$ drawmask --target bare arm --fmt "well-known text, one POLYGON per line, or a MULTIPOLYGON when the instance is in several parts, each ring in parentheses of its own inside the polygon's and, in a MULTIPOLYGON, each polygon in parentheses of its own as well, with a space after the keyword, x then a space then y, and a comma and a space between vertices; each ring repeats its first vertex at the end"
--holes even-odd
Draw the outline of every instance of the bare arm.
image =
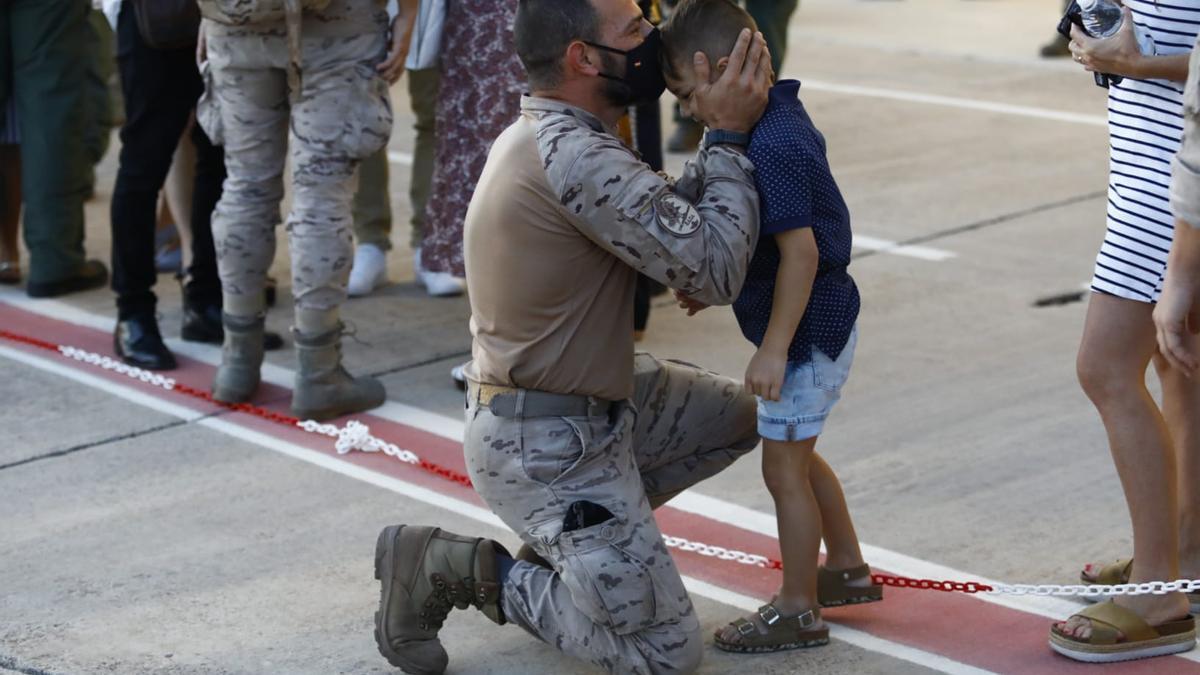
POLYGON ((1182 83, 1187 79, 1189 54, 1159 55, 1148 56, 1141 53, 1137 44, 1132 13, 1128 8, 1123 8, 1124 21, 1117 34, 1105 39, 1098 39, 1087 36, 1078 26, 1072 25, 1070 48, 1077 62, 1090 72, 1098 72, 1124 76, 1136 79, 1163 79, 1182 83))
POLYGON ((819 263, 819 251, 811 228, 806 227, 787 231, 774 235, 782 256, 777 273, 770 319, 762 344, 749 365, 746 375, 746 389, 768 400, 779 400, 790 346, 807 308, 819 263))
POLYGON ((388 54, 384 61, 377 66, 377 70, 384 79, 393 85, 403 74, 417 14, 419 0, 398 0, 398 13, 392 22, 388 54))

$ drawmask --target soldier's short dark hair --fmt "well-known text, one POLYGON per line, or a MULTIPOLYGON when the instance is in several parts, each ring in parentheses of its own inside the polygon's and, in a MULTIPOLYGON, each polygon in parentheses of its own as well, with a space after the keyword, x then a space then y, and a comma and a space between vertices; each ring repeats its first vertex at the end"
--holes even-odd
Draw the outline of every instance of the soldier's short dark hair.
POLYGON ((514 34, 516 51, 527 73, 530 86, 535 90, 553 88, 562 81, 562 61, 567 47, 575 40, 596 41, 600 30, 599 15, 591 0, 520 0, 514 23, 514 34))
POLYGON ((730 0, 681 0, 666 23, 660 27, 663 44, 662 67, 669 76, 678 77, 678 66, 692 63, 692 56, 698 51, 706 54, 714 71, 718 60, 732 52, 741 31, 746 28, 757 31, 756 23, 746 11, 730 0))

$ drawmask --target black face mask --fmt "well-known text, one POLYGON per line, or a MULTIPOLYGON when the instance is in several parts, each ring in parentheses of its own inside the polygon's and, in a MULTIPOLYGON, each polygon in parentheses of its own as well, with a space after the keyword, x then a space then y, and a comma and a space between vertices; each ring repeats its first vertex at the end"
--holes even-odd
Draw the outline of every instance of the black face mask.
POLYGON ((656 27, 647 36, 641 44, 631 50, 621 50, 588 41, 584 43, 610 53, 626 56, 625 75, 620 77, 601 72, 600 76, 619 85, 619 88, 609 88, 606 93, 619 106, 639 105, 656 101, 661 97, 666 88, 665 80, 660 68, 661 36, 656 27))

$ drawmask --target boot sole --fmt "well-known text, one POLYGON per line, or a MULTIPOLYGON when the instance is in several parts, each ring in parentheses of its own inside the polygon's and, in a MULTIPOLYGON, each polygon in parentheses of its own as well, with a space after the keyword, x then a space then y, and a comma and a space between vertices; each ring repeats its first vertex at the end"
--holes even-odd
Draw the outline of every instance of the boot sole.
MULTIPOLYGON (((374 635, 378 650, 390 665, 401 669, 411 675, 441 675, 445 671, 424 668, 406 659, 404 655, 392 648, 385 634, 385 620, 384 613, 389 605, 392 594, 393 578, 392 571, 396 569, 395 564, 397 550, 405 525, 397 525, 384 528, 378 537, 375 555, 375 577, 381 584, 380 606, 375 615, 375 626, 374 635)), ((410 550, 399 552, 410 556, 423 554, 423 550, 410 550)))
POLYGON ((369 411, 383 405, 387 401, 386 397, 376 403, 353 406, 335 406, 323 408, 303 408, 291 407, 291 412, 294 417, 303 420, 311 420, 323 422, 345 415, 369 411))

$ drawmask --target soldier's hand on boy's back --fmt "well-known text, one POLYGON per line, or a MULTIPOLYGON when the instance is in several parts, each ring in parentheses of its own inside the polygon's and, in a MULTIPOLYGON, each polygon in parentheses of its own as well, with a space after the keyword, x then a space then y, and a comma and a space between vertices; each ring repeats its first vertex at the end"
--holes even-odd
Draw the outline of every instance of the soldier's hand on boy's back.
POLYGON ((766 400, 773 401, 779 401, 785 378, 787 363, 787 352, 759 348, 749 363, 745 376, 745 386, 748 393, 755 394, 766 400))
POLYGON ((696 118, 705 120, 710 128, 749 133, 760 118, 766 106, 772 78, 770 56, 761 32, 753 34, 746 28, 738 38, 724 71, 714 83, 710 78, 711 69, 718 64, 710 64, 706 56, 700 51, 693 56, 697 84, 693 94, 696 118))
POLYGON ((709 307, 710 306, 684 294, 678 290, 674 290, 675 299, 680 307, 686 310, 689 317, 709 307))

